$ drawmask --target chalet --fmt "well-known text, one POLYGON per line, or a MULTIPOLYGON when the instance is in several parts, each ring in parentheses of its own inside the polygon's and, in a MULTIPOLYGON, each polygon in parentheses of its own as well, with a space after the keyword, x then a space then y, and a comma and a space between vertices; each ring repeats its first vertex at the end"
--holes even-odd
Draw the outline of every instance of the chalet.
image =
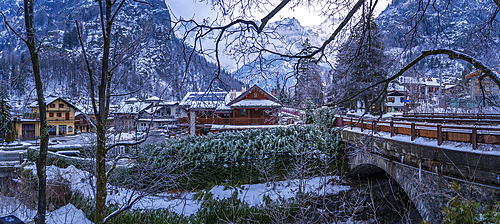
POLYGON ((231 108, 233 118, 231 122, 232 125, 274 125, 278 124, 278 109, 281 108, 281 104, 277 98, 256 85, 247 90, 226 105, 231 108))
POLYGON ((95 132, 95 125, 96 117, 94 113, 93 109, 91 105, 85 105, 81 106, 77 106, 78 110, 75 114, 75 127, 80 133, 95 132))
MULTIPOLYGON (((76 131, 75 126, 75 113, 78 109, 72 104, 63 98, 57 97, 49 97, 44 100, 47 106, 46 115, 47 119, 49 135, 54 136, 74 135, 76 131)), ((18 139, 34 139, 40 137, 40 124, 38 107, 38 103, 35 102, 28 106, 31 108, 31 113, 27 113, 22 116, 14 118, 14 126, 18 139)))
POLYGON ((281 104, 277 98, 256 85, 247 90, 243 87, 241 93, 233 89, 229 92, 218 91, 214 92, 192 92, 187 94, 179 105, 189 110, 189 133, 198 135, 213 132, 228 130, 238 130, 256 128, 267 128, 278 124, 278 109, 281 108, 281 104))
MULTIPOLYGON (((228 92, 220 91, 213 92, 188 92, 179 105, 187 111, 188 111, 188 115, 189 133, 199 135, 203 133, 207 133, 207 130, 204 130, 205 124, 229 124, 232 112, 231 113, 231 108, 225 105, 231 101, 231 96, 228 92)), ((233 96, 235 97, 242 93, 234 91, 233 96)))

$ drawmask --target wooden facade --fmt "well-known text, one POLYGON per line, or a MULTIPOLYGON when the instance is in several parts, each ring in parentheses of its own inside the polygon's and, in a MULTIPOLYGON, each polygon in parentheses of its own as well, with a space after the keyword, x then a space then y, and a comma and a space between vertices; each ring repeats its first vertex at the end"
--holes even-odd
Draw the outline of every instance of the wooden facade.
POLYGON ((225 101, 219 100, 219 103, 212 103, 215 104, 226 104, 222 107, 206 108, 189 108, 189 121, 191 121, 191 116, 196 116, 195 120, 196 135, 209 133, 211 125, 218 125, 245 126, 245 129, 252 128, 257 128, 257 126, 274 125, 278 125, 278 114, 281 104, 277 98, 254 84, 254 86, 238 95, 236 91, 234 90, 226 94, 225 101))

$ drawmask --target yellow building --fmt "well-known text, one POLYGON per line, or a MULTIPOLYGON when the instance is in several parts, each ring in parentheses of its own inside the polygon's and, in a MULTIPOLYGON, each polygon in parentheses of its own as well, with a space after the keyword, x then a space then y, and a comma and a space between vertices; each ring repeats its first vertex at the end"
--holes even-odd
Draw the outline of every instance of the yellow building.
MULTIPOLYGON (((47 106, 46 116, 47 118, 49 136, 62 136, 75 134, 75 115, 76 107, 67 101, 59 97, 50 97, 45 99, 47 106)), ((39 138, 40 134, 40 124, 38 108, 38 103, 36 102, 28 106, 32 109, 32 113, 25 114, 21 117, 14 118, 15 129, 18 139, 32 139, 39 138)))

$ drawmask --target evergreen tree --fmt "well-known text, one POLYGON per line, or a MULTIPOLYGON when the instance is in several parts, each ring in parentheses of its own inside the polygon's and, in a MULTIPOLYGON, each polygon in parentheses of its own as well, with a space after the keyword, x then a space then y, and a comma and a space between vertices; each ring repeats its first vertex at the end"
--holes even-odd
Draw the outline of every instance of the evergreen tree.
MULTIPOLYGON (((295 94, 294 99, 296 105, 304 107, 306 98, 310 98, 312 100, 317 104, 323 103, 323 88, 322 84, 321 71, 319 65, 317 65, 316 60, 313 56, 309 58, 303 58, 298 61, 298 65, 296 66, 297 82, 295 90, 295 94)), ((312 53, 313 49, 308 39, 306 39, 302 45, 302 55, 308 55, 312 53)))
MULTIPOLYGON (((342 84, 343 94, 342 98, 346 99, 366 88, 386 78, 387 74, 384 68, 388 60, 384 53, 381 34, 371 15, 364 18, 366 22, 354 27, 351 35, 345 43, 341 47, 337 55, 338 59, 336 63, 335 69, 332 73, 334 77, 342 77, 346 80, 342 84)), ((350 102, 345 105, 353 109, 356 107, 356 101, 362 101, 364 109, 368 109, 372 113, 380 111, 381 103, 384 99, 379 99, 374 103, 384 85, 380 85, 363 92, 350 102), (371 105, 375 106, 375 108, 366 108, 371 105)))
POLYGON ((8 142, 11 142, 8 140, 12 140, 12 136, 7 137, 7 135, 11 135, 12 129, 12 117, 10 113, 11 107, 10 103, 9 102, 9 98, 6 86, 6 84, 2 81, 0 84, 0 138, 4 139, 8 142))

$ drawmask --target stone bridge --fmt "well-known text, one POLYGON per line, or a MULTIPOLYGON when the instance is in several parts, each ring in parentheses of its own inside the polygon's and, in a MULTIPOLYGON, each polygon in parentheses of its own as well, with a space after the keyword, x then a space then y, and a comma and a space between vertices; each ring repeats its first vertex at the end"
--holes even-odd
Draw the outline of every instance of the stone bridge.
POLYGON ((490 203, 500 200, 500 155, 492 153, 469 150, 455 150, 437 146, 420 145, 415 143, 395 140, 390 137, 377 137, 346 128, 341 131, 342 141, 352 148, 353 156, 350 160, 351 176, 362 178, 383 171, 390 175, 405 191, 416 207, 423 219, 433 223, 440 223, 443 218, 442 209, 451 198, 458 194, 451 189, 451 184, 456 182, 460 187, 460 194, 467 198, 472 198, 475 202, 490 203))

